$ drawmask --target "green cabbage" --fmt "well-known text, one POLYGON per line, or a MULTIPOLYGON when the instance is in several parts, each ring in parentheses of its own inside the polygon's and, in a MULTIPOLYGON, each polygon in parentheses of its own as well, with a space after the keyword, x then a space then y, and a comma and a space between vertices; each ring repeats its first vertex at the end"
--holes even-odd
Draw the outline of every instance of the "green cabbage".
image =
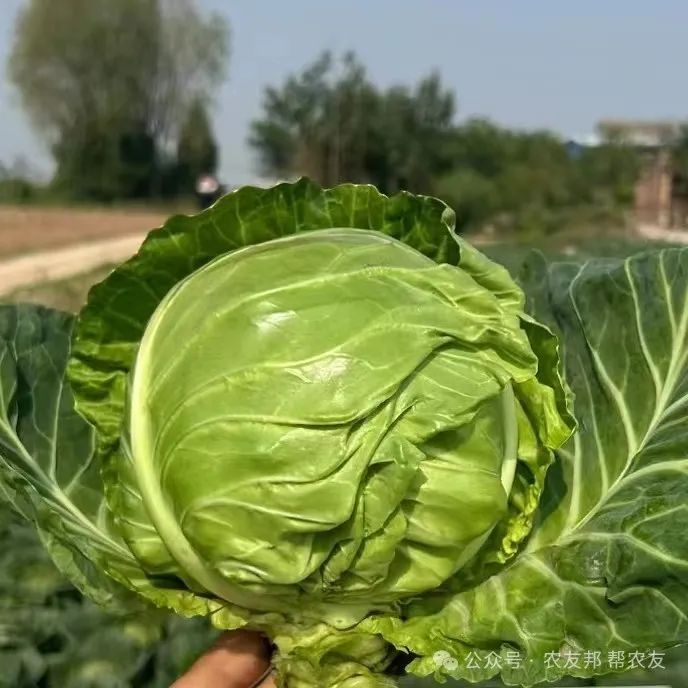
POLYGON ((687 494, 683 436, 667 444, 664 427, 680 428, 685 407, 687 254, 683 251, 625 263, 599 262, 584 267, 531 265, 525 280, 530 303, 508 274, 454 234, 452 212, 439 200, 402 193, 388 199, 368 186, 346 185, 325 191, 305 180, 268 189, 241 188, 196 217, 178 216, 150 234, 138 253, 93 289, 73 331, 69 316, 14 307, 0 313, 0 374, 4 419, 0 426, 0 482, 23 514, 35 521, 57 564, 81 590, 101 604, 130 611, 151 604, 189 616, 207 616, 217 628, 261 629, 275 642, 280 685, 288 688, 393 686, 393 675, 405 672, 481 680, 498 674, 508 683, 526 685, 563 676, 605 673, 602 667, 545 666, 544 655, 552 652, 663 647, 688 641, 687 549, 676 529, 656 529, 668 513, 679 520, 687 494), (576 393, 577 433, 569 410, 573 400, 561 372, 576 393), (661 619, 651 620, 652 600, 661 605, 661 619), (672 488, 660 480, 666 469, 674 480, 672 488), (641 401, 630 401, 634 388, 644 390, 641 401), (562 337, 564 366, 554 332, 562 337), (522 664, 506 661, 518 651, 522 664))
POLYGON ((518 302, 482 287, 469 270, 438 264, 404 244, 384 235, 358 229, 330 229, 289 237, 228 253, 193 272, 168 293, 148 322, 131 375, 123 452, 118 456, 109 501, 128 546, 146 570, 178 577, 187 587, 242 607, 350 626, 366 614, 435 588, 475 567, 476 560, 505 561, 528 532, 552 448, 562 443, 570 432, 557 411, 555 390, 537 381, 538 361, 522 325, 518 302))

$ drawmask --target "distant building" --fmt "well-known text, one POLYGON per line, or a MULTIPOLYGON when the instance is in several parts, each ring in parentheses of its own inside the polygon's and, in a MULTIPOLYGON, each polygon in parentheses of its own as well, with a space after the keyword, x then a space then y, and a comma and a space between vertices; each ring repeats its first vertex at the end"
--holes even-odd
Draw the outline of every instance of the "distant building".
POLYGON ((653 121, 619 120, 607 119, 599 122, 597 128, 601 139, 605 141, 619 141, 638 148, 655 149, 672 145, 676 138, 680 134, 682 123, 674 121, 653 121))
POLYGON ((681 131, 682 123, 670 121, 603 120, 597 127, 602 141, 618 141, 634 147, 642 155, 642 167, 640 176, 636 184, 634 196, 634 208, 636 221, 641 224, 653 225, 665 228, 688 228, 688 185, 684 176, 674 168, 672 160, 672 148, 681 131))

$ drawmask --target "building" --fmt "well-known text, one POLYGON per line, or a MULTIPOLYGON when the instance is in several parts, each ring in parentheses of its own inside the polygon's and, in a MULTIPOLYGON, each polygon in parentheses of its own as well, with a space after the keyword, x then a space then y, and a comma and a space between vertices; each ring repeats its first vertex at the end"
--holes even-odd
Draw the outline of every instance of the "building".
POLYGON ((668 121, 656 121, 604 120, 598 124, 599 137, 605 141, 617 141, 634 147, 640 153, 642 161, 641 172, 635 188, 634 199, 634 208, 636 220, 639 224, 652 225, 664 228, 688 228, 688 185, 685 175, 675 168, 672 152, 676 141, 681 132, 683 123, 668 121))

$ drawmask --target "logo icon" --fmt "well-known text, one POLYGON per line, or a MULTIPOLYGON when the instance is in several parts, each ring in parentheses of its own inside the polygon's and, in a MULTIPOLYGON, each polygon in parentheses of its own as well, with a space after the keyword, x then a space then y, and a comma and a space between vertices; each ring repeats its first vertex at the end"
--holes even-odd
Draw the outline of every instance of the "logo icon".
POLYGON ((437 668, 442 668, 450 672, 456 670, 459 664, 457 659, 451 656, 449 652, 443 650, 439 650, 433 654, 433 660, 437 668))

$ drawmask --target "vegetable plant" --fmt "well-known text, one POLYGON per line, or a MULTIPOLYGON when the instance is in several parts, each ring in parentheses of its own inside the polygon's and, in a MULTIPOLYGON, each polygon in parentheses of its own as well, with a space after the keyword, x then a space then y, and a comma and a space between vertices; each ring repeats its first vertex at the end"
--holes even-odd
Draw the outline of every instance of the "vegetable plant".
POLYGON ((0 483, 19 513, 33 521, 58 568, 88 597, 113 611, 146 615, 152 606, 210 620, 218 629, 258 628, 273 640, 279 685, 289 688, 393 686, 401 674, 479 681, 499 676, 508 685, 530 685, 568 675, 586 677, 627 668, 618 662, 583 663, 584 652, 653 654, 688 640, 687 400, 688 252, 676 248, 622 259, 552 264, 535 255, 515 279, 454 233, 454 213, 438 199, 402 193, 390 198, 363 184, 324 189, 302 180, 266 189, 242 187, 197 216, 176 216, 149 235, 137 254, 93 288, 79 317, 26 305, 0 307, 0 483))

